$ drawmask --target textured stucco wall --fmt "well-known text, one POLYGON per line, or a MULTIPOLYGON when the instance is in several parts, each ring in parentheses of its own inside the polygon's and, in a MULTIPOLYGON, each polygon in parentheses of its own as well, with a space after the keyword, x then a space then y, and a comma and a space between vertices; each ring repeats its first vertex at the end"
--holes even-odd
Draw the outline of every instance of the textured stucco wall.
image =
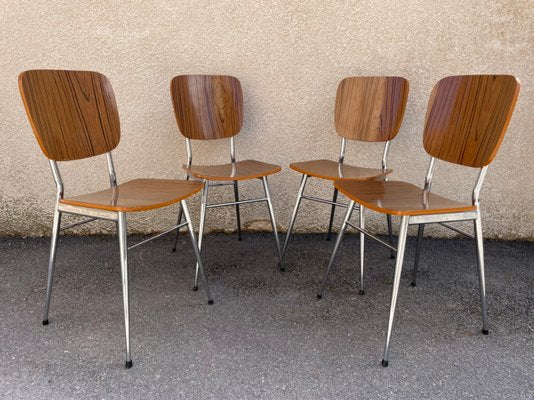
MULTIPOLYGON (((48 234, 54 197, 53 181, 45 157, 40 153, 21 105, 17 87, 17 73, 32 68, 96 69, 109 77, 115 89, 122 123, 122 141, 114 156, 121 182, 134 177, 182 177, 180 166, 185 160, 185 143, 178 134, 169 97, 169 81, 174 75, 186 73, 229 73, 240 78, 245 92, 245 121, 242 133, 237 139, 238 157, 266 160, 282 164, 284 172, 270 178, 279 225, 287 227, 300 176, 286 167, 292 161, 336 156, 340 142, 333 130, 333 103, 337 84, 343 77, 355 75, 401 75, 409 79, 411 87, 404 123, 392 147, 390 162, 396 178, 422 184, 428 158, 422 148, 422 125, 428 96, 434 83, 444 75, 470 73, 511 73, 522 79, 522 87, 517 107, 501 150, 490 169, 482 194, 485 232, 489 237, 534 238, 532 151, 534 147, 533 32, 534 2, 522 0, 369 1, 333 1, 311 0, 289 1, 79 1, 3 0, 0 4, 0 173, 1 179, 0 234, 48 234)), ((62 166, 68 195, 107 186, 105 157, 62 166)), ((468 200, 476 172, 439 162, 433 187, 438 193, 468 200)), ((315 203, 304 205, 297 224, 299 230, 316 231, 325 230, 329 208, 315 203)), ((175 220, 174 208, 133 217, 131 230, 150 231, 162 229, 175 220)), ((379 166, 381 145, 350 143, 345 160, 367 166, 379 166)), ((196 161, 228 160, 226 141, 194 145, 196 161)), ((207 223, 210 229, 234 229, 232 209, 210 212, 207 223)), ((260 205, 243 207, 244 222, 267 218, 266 209, 260 205)), ((261 193, 258 181, 243 185, 243 198, 261 193)), ((331 184, 314 182, 308 186, 324 196, 331 196, 331 184)), ((385 226, 380 216, 370 215, 368 220, 382 231, 385 226)), ((214 189, 219 200, 231 198, 231 190, 214 189)), ((79 232, 104 231, 110 225, 102 224, 79 232)), ((190 202, 196 220, 199 202, 198 196, 190 202)))

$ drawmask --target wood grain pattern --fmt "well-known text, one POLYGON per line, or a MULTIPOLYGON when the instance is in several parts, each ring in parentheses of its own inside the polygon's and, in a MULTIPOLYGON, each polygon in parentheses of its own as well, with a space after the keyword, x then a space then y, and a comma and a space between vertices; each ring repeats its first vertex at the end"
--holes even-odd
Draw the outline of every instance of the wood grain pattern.
POLYGON ((337 180, 333 183, 339 191, 352 200, 374 211, 394 215, 414 215, 437 214, 470 211, 477 209, 475 205, 454 201, 430 192, 426 192, 421 188, 409 183, 400 181, 372 181, 362 182, 350 180, 337 180))
POLYGON ((119 118, 114 94, 109 80, 103 75, 95 72, 81 71, 41 70, 30 70, 19 74, 19 88, 33 131, 44 154, 50 159, 58 161, 76 160, 102 154, 113 150, 118 144, 120 140, 120 129, 119 118))
POLYGON ((322 159, 324 160, 317 160, 298 162, 290 164, 290 168, 296 171, 306 175, 329 180, 345 179, 362 180, 371 180, 381 178, 393 172, 391 169, 386 170, 358 167, 330 160, 322 159))
POLYGON ((409 87, 407 79, 399 77, 351 77, 341 80, 337 90, 335 110, 335 127, 338 134, 345 138, 354 140, 374 142, 382 142, 393 139, 399 131, 406 105, 409 87))
POLYGON ((277 165, 265 163, 253 160, 246 160, 233 163, 214 165, 193 165, 190 167, 184 166, 184 168, 189 175, 200 179, 232 181, 253 179, 271 175, 280 171, 281 167, 277 165))
POLYGON ((481 167, 489 164, 494 158, 503 139, 513 111, 519 92, 519 83, 515 77, 508 75, 468 75, 464 76, 453 76, 442 79, 435 86, 430 97, 426 119, 424 135, 424 148, 429 154, 442 160, 470 167, 481 167))
POLYGON ((171 82, 171 96, 176 118, 180 132, 187 138, 202 140, 228 138, 234 136, 241 130, 243 118, 243 97, 241 85, 238 79, 232 76, 210 75, 184 75, 174 77, 171 82))
POLYGON ((167 206, 178 202, 193 195, 201 190, 204 185, 200 182, 196 181, 174 180, 150 179, 136 179, 119 185, 115 188, 68 198, 61 199, 60 202, 66 204, 83 207, 110 211, 123 212, 134 212, 151 210, 167 206))

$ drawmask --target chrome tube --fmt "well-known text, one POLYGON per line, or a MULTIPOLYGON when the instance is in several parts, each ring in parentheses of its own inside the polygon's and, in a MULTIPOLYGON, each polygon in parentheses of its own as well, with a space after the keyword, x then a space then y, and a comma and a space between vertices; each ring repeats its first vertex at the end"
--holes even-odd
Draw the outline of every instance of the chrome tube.
POLYGON ((334 188, 331 210, 328 228, 327 236, 326 241, 330 241, 333 223, 333 222, 335 215, 335 211, 338 195, 338 189, 334 188))
MULTIPOLYGON (((389 140, 385 142, 384 151, 383 149, 382 165, 382 169, 383 171, 387 170, 387 162, 390 144, 390 142, 389 140)), ((387 176, 383 179, 387 180, 387 176)))
POLYGON ((282 251, 282 261, 284 260, 289 240, 292 233, 299 207, 300 207, 302 195, 305 189, 306 184, 308 176, 305 174, 303 174, 299 187, 296 201, 286 235, 282 251))
POLYGON ((334 262, 336 256, 340 246, 341 242, 351 216, 354 209, 354 201, 350 200, 343 222, 338 234, 334 248, 329 261, 328 266, 323 277, 322 283, 318 295, 317 293, 317 298, 320 299, 322 298, 323 291, 334 262))
MULTIPOLYGON (((201 201, 201 209, 199 226, 198 241, 198 249, 200 253, 201 251, 202 243, 205 224, 205 220, 207 207, 208 195, 208 190, 209 186, 207 181, 204 180, 204 187, 202 192, 201 201)), ((197 261, 195 268, 195 276, 193 289, 194 291, 198 290, 199 263, 197 261)))
POLYGON ((200 250, 197 244, 192 223, 190 217, 188 208, 185 200, 181 200, 181 205, 190 237, 193 248, 197 262, 197 269, 200 273, 201 278, 203 282, 208 300, 208 304, 213 304, 213 300, 210 292, 206 275, 203 266, 200 253, 200 250))
POLYGON ((487 171, 487 166, 483 166, 480 170, 472 195, 472 204, 478 207, 479 207, 480 199, 480 193, 484 179, 486 175, 487 171))
POLYGON ((64 192, 64 187, 63 183, 58 166, 56 161, 52 160, 49 160, 50 167, 51 167, 56 186, 57 191, 56 196, 57 202, 58 200, 63 198, 64 192))
POLYGON ((274 211, 271 198, 268 186, 268 181, 266 175, 262 179, 265 195, 267 199, 267 202, 271 221, 273 232, 275 239, 277 250, 279 258, 279 266, 281 271, 285 270, 283 262, 283 257, 277 230, 274 211))
POLYGON ((46 299, 43 316, 42 325, 49 325, 48 317, 52 291, 53 279, 55 268, 55 264, 57 248, 58 237, 60 229, 61 217, 61 212, 55 207, 54 214, 50 249, 48 271, 47 286, 46 299))
POLYGON ((486 298, 485 279, 484 251, 483 248, 483 239, 481 219, 480 214, 474 222, 475 233, 477 246, 477 260, 479 280, 480 297, 482 318, 483 325, 482 332, 485 336, 489 333, 486 298))
POLYGON ((365 245, 365 236, 364 232, 365 226, 365 207, 362 205, 360 205, 359 213, 359 217, 360 237, 360 288, 359 295, 365 295, 364 284, 364 267, 365 245))
POLYGON ((402 216, 400 226, 396 262, 390 309, 386 339, 382 364, 385 368, 388 366, 390 342, 394 319, 396 305, 402 270, 403 261, 408 229, 409 223, 409 216, 402 216))
POLYGON ((118 212, 118 220, 119 240, 122 288, 124 313, 126 348, 126 357, 125 368, 132 368, 132 363, 130 351, 130 334, 129 311, 129 300, 128 277, 127 254, 128 256, 127 237, 126 214, 123 212, 118 212))
POLYGON ((109 173, 110 185, 112 189, 118 185, 116 174, 113 161, 111 152, 106 153, 106 154, 108 166, 108 175, 109 173))
POLYGON ((230 149, 231 161, 233 164, 236 160, 236 158, 235 153, 236 155, 235 147, 235 143, 233 135, 230 139, 230 149))
POLYGON ((342 138, 341 141, 340 151, 339 156, 339 163, 343 163, 344 161, 346 145, 346 138, 342 138))
POLYGON ((416 249, 413 268, 412 273, 412 279, 411 286, 415 287, 416 285, 417 272, 418 268, 423 239, 425 224, 422 224, 418 225, 418 231, 416 249))
POLYGON ((435 157, 431 157, 431 158, 427 171, 425 178, 425 182, 424 189, 427 192, 431 190, 431 187, 435 165, 435 157))
POLYGON ((186 137, 186 141, 187 159, 187 163, 188 167, 190 167, 192 163, 192 148, 191 139, 187 138, 186 137))

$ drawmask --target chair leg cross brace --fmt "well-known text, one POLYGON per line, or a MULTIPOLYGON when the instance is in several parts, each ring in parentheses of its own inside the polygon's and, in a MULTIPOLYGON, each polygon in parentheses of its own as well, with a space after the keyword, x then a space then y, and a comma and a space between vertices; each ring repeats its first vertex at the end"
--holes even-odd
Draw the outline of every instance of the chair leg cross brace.
MULTIPOLYGON (((332 253, 317 297, 321 299, 326 282, 330 273, 344 234, 349 225, 360 231, 360 253, 361 279, 360 294, 364 294, 363 281, 364 241, 364 237, 368 236, 397 252, 396 256, 394 278, 391 299, 390 310, 386 335, 382 365, 386 368, 389 364, 389 352, 396 306, 400 284, 409 224, 413 223, 410 216, 402 216, 401 219, 398 243, 397 249, 364 230, 365 218, 364 207, 360 206, 360 226, 355 226, 349 222, 353 209, 353 201, 351 201, 341 227, 332 253)), ((481 310, 482 316, 482 333, 488 335, 488 324, 486 298, 482 230, 480 214, 477 212, 474 221, 475 235, 477 246, 477 258, 479 282, 481 310)), ((424 227, 424 222, 419 222, 422 218, 418 215, 417 222, 419 223, 418 240, 416 252, 416 261, 415 266, 417 266, 424 227)), ((427 223, 432 223, 432 215, 427 223)), ((415 275, 412 283, 415 284, 415 275)))

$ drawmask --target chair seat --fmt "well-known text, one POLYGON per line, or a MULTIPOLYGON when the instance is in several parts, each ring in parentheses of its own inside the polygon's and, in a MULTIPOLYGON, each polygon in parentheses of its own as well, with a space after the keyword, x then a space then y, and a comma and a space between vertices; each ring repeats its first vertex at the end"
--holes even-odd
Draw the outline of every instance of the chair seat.
POLYGON ((474 205, 454 201, 430 192, 426 192, 421 188, 409 183, 400 181, 373 181, 361 182, 343 179, 345 180, 337 180, 333 183, 337 189, 350 199, 368 208, 378 212, 394 215, 412 215, 439 214, 472 211, 477 209, 474 205))
POLYGON ((372 180, 383 177, 391 173, 391 169, 386 170, 358 167, 330 160, 322 159, 324 160, 317 160, 298 162, 290 164, 290 168, 303 174, 329 180, 343 179, 347 179, 363 181, 372 180))
POLYGON ((202 182, 181 180, 145 179, 135 179, 119 185, 114 189, 108 189, 101 191, 68 198, 61 199, 60 203, 82 207, 109 211, 124 212, 131 212, 151 210, 167 206, 178 202, 200 191, 203 186, 202 182))
POLYGON ((193 165, 189 167, 185 166, 183 167, 189 175, 200 179, 213 180, 235 181, 242 180, 246 180, 264 177, 281 171, 281 167, 277 165, 265 163, 254 160, 246 160, 233 163, 214 165, 193 165))

